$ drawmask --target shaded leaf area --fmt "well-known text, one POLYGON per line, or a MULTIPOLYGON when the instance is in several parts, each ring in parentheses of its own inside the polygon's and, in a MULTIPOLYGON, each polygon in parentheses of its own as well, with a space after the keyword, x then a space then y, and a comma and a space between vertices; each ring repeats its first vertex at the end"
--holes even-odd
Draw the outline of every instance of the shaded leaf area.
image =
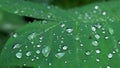
POLYGON ((7 0, 9 1, 3 0, 0 2, 0 8, 7 11, 11 13, 17 14, 23 16, 33 17, 34 18, 41 19, 56 20, 64 20, 69 19, 68 14, 65 13, 65 11, 53 6, 49 6, 45 4, 37 4, 30 2, 26 1, 28 2, 21 0, 19 1, 15 0, 10 0, 12 1, 7 0))
MULTIPOLYGON (((120 37, 119 26, 120 26, 119 13, 116 8, 120 8, 119 6, 117 6, 120 2, 118 1, 119 2, 98 3, 86 6, 86 7, 79 8, 73 9, 69 11, 62 12, 68 16, 57 15, 61 13, 56 13, 56 20, 51 19, 50 17, 49 21, 45 20, 41 21, 37 21, 27 25, 16 31, 13 35, 8 41, 2 51, 0 59, 0 64, 1 68, 6 68, 19 66, 22 67, 45 68, 119 68, 120 58, 120 51, 119 53, 120 47, 120 40, 119 35, 120 37), (111 7, 111 3, 116 5, 112 6, 111 7), (69 18, 63 18, 65 17, 63 16, 67 17, 69 18)), ((33 17, 37 18, 37 17, 34 13, 33 15, 29 17, 33 17)), ((31 3, 29 2, 24 2, 27 3, 31 3)), ((44 18, 44 19, 48 19, 48 18, 44 18)), ((48 13, 47 10, 46 13, 48 13)), ((15 11, 14 9, 13 12, 15 11)))

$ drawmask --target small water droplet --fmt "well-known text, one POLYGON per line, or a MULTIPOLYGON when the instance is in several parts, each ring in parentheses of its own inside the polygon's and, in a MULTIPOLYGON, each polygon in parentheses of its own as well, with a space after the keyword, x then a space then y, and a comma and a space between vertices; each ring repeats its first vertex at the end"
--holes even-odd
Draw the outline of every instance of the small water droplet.
POLYGON ((19 13, 18 12, 18 10, 14 11, 15 14, 19 13))
POLYGON ((65 28, 65 24, 64 24, 59 25, 63 28, 64 26, 65 28))
POLYGON ((69 48, 67 46, 63 46, 63 50, 67 50, 69 48))
POLYGON ((98 58, 95 60, 98 62, 100 62, 100 59, 98 58))
POLYGON ((26 56, 30 56, 31 54, 31 52, 29 50, 26 54, 26 56))
POLYGON ((108 39, 110 38, 107 36, 105 36, 106 41, 108 39))
POLYGON ((51 49, 49 46, 46 46, 46 47, 42 49, 42 52, 43 56, 48 57, 50 53, 51 49))
POLYGON ((42 47, 40 46, 42 45, 37 45, 38 48, 42 47))
POLYGON ((90 51, 85 51, 87 52, 84 54, 89 55, 91 54, 90 51))
POLYGON ((55 57, 59 58, 58 59, 62 58, 65 54, 66 53, 58 53, 54 55, 56 56, 55 57))
POLYGON ((81 47, 84 46, 82 43, 80 45, 81 47))
POLYGON ((92 31, 96 31, 96 28, 95 27, 91 27, 92 31))
POLYGON ((49 66, 53 65, 51 64, 53 63, 49 63, 49 66))
POLYGON ((16 56, 18 59, 22 58, 22 53, 21 52, 17 52, 16 55, 16 56))
POLYGON ((15 38, 19 35, 16 33, 14 33, 13 36, 15 38))
POLYGON ((94 41, 93 40, 92 45, 97 46, 98 46, 98 41, 94 41))
POLYGON ((100 35, 96 34, 95 37, 97 39, 101 38, 100 37, 100 35))
POLYGON ((111 28, 109 28, 109 32, 111 35, 114 34, 114 30, 111 28))
POLYGON ((81 38, 77 37, 76 36, 75 40, 79 40, 81 38))
POLYGON ((37 50, 36 53, 39 54, 40 54, 40 50, 37 50))
POLYGON ((14 49, 19 48, 23 45, 17 44, 15 44, 13 48, 14 49))
POLYGON ((102 15, 105 16, 106 14, 105 10, 104 12, 103 10, 102 15))
POLYGON ((109 59, 113 57, 113 54, 111 53, 109 53, 108 56, 109 59))
POLYGON ((70 33, 74 30, 70 28, 69 28, 65 30, 69 33, 70 33))
POLYGON ((96 51, 97 55, 98 54, 101 52, 98 48, 96 51))
POLYGON ((33 33, 29 35, 28 38, 30 40, 34 39, 36 37, 36 33, 33 33))
POLYGON ((93 8, 97 10, 97 9, 100 7, 96 5, 96 6, 93 8))

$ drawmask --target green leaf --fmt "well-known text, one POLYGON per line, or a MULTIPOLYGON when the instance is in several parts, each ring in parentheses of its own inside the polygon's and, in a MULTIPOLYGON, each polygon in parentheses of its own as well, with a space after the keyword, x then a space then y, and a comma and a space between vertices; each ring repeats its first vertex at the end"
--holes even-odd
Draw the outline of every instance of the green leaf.
POLYGON ((42 4, 38 4, 30 2, 26 1, 28 2, 22 0, 16 1, 18 0, 10 0, 12 1, 8 0, 4 0, 0 1, 0 8, 8 12, 16 14, 23 16, 33 17, 34 18, 41 19, 56 20, 62 20, 66 21, 64 20, 69 19, 67 13, 66 15, 65 11, 53 6, 49 6, 45 4, 41 3, 42 4))
MULTIPOLYGON (((0 58, 0 65, 2 68, 17 67, 21 67, 42 68, 119 68, 120 58, 120 37, 119 39, 120 34, 119 30, 120 24, 120 18, 118 14, 120 10, 116 11, 119 6, 120 2, 118 1, 119 2, 97 3, 93 4, 85 7, 73 9, 71 11, 67 11, 63 12, 66 13, 68 18, 61 18, 62 19, 61 21, 58 15, 58 19, 56 13, 56 19, 60 20, 54 21, 48 21, 36 22, 29 24, 18 30, 16 32, 8 41, 2 51, 0 58), (111 4, 115 4, 112 7, 111 4), (64 19, 65 20, 65 19, 67 20, 63 22, 64 19), (115 12, 113 13, 114 10, 115 12)), ((60 13, 58 13, 58 14, 62 14, 60 13)))

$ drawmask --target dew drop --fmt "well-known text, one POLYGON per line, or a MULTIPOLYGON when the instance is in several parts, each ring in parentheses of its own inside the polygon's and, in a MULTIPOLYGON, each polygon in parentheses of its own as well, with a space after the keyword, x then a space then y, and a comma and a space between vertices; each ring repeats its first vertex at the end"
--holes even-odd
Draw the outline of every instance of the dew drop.
POLYGON ((91 54, 90 51, 85 51, 87 52, 84 54, 89 55, 91 54))
POLYGON ((96 34, 95 37, 96 39, 100 39, 100 35, 96 34))
POLYGON ((15 14, 19 13, 18 12, 18 10, 14 11, 15 14))
POLYGON ((105 36, 106 41, 108 39, 110 38, 107 36, 105 36))
POLYGON ((101 52, 98 48, 96 51, 97 55, 98 54, 101 52))
POLYGON ((42 45, 37 45, 38 48, 42 47, 40 46, 42 45))
POLYGON ((63 46, 63 50, 67 50, 69 48, 67 46, 63 46))
POLYGON ((65 24, 64 24, 59 25, 63 28, 64 26, 65 28, 65 24))
POLYGON ((109 59, 113 57, 113 54, 111 53, 109 53, 108 56, 109 59))
POLYGON ((97 10, 97 9, 100 7, 96 5, 96 6, 93 8, 97 10))
POLYGON ((22 58, 22 53, 21 52, 17 52, 16 55, 16 56, 18 59, 22 58))
POLYGON ((39 54, 40 54, 40 50, 37 50, 36 53, 39 54))
POLYGON ((105 16, 106 14, 105 10, 104 12, 103 10, 102 15, 105 16))
POLYGON ((53 65, 51 64, 53 63, 49 63, 49 66, 53 65))
POLYGON ((19 35, 16 33, 14 33, 13 36, 15 38, 19 35))
POLYGON ((26 56, 31 56, 31 52, 29 50, 26 54, 26 56))
POLYGON ((98 58, 95 60, 98 62, 100 62, 100 59, 98 58))
POLYGON ((76 36, 75 40, 79 40, 81 38, 77 37, 76 36))
POLYGON ((109 32, 111 35, 114 34, 114 30, 111 28, 109 28, 109 32))
POLYGON ((91 27, 92 31, 96 31, 96 28, 95 27, 91 27))
POLYGON ((29 35, 28 38, 30 40, 34 39, 36 37, 36 33, 33 33, 29 35))
POLYGON ((69 33, 70 33, 74 30, 70 28, 69 28, 65 30, 69 33))
POLYGON ((43 56, 48 57, 50 53, 51 49, 49 46, 46 46, 46 47, 42 49, 42 52, 43 56))
POLYGON ((14 49, 19 48, 23 45, 17 44, 15 44, 13 48, 14 49))
POLYGON ((94 41, 93 40, 92 45, 97 46, 98 46, 98 41, 94 41))
POLYGON ((66 53, 58 53, 54 55, 56 56, 55 57, 59 59, 63 57, 65 54, 66 53))

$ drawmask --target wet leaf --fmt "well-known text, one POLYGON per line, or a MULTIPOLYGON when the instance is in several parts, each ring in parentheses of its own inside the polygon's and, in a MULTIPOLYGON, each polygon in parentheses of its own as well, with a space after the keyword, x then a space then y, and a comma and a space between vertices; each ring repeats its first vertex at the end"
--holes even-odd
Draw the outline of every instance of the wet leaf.
POLYGON ((64 18, 63 20, 60 20, 60 17, 57 18, 57 13, 56 15, 56 19, 58 20, 50 21, 45 21, 39 22, 39 21, 29 24, 18 30, 16 32, 8 41, 2 51, 0 58, 0 66, 3 68, 7 68, 17 66, 25 67, 42 68, 119 68, 120 58, 120 51, 119 53, 120 47, 120 34, 119 29, 120 25, 119 14, 119 9, 116 11, 119 6, 116 6, 120 4, 119 0, 118 2, 98 3, 93 4, 83 7, 74 9, 67 11, 63 11, 68 15, 66 21, 62 21, 66 19, 61 15, 61 19, 64 18), (111 4, 116 4, 112 7, 111 4), (69 18, 71 19, 69 21, 68 17, 69 18))

